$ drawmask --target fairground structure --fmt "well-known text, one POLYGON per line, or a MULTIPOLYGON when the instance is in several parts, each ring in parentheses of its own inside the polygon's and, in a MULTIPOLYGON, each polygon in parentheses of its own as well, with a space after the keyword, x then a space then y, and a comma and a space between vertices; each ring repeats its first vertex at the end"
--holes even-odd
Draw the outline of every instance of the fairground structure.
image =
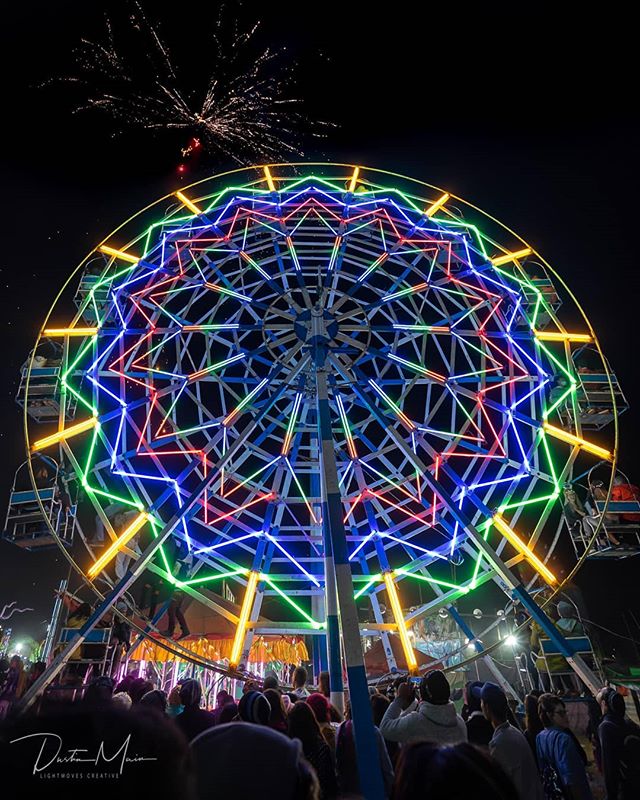
MULTIPOLYGON (((341 708, 347 681, 360 765, 377 763, 361 637, 381 641, 389 671, 420 672, 411 626, 437 612, 451 615, 475 649, 470 659, 483 658, 503 684, 500 672, 456 607, 456 601, 494 582, 593 691, 602 681, 546 615, 544 605, 590 554, 609 550, 602 531, 616 464, 617 416, 627 405, 592 328, 569 288, 530 244, 477 208, 434 186, 380 170, 340 164, 277 164, 218 174, 159 200, 116 229, 78 266, 56 298, 23 373, 18 399, 23 407, 31 489, 14 486, 5 535, 28 549, 54 543, 98 599, 94 613, 66 641, 22 702, 26 706, 55 678, 108 611, 131 622, 139 637, 186 663, 227 675, 252 674, 249 658, 256 636, 306 642, 315 666, 330 670, 332 701, 341 708), (230 645, 221 657, 158 634, 157 624, 171 600, 146 617, 138 593, 149 580, 162 582, 233 626, 230 645), (550 563, 566 522, 562 514, 565 489, 596 469, 605 477, 593 528, 573 534, 576 564, 561 578, 550 563), (95 547, 95 528, 105 529, 105 547, 95 547), (49 486, 37 481, 42 464, 48 465, 49 486), (222 582, 237 604, 222 597, 222 582)), ((381 796, 380 775, 362 769, 366 797, 381 796)))

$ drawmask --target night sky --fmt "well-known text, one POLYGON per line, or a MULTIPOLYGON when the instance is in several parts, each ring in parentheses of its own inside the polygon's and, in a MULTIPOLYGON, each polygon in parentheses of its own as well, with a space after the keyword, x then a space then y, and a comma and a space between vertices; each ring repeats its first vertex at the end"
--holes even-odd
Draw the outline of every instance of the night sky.
MULTIPOLYGON (((639 483, 640 465, 635 458, 640 402, 637 355, 639 301, 635 195, 638 179, 638 128, 634 49, 623 22, 581 18, 561 21, 532 8, 528 18, 517 19, 509 14, 471 14, 462 8, 408 14, 409 4, 381 5, 345 1, 316 4, 243 4, 240 18, 263 20, 262 41, 286 48, 300 64, 293 95, 303 97, 308 115, 335 122, 340 126, 306 148, 306 158, 364 164, 413 176, 465 198, 516 230, 562 274, 589 315, 633 409, 621 418, 621 465, 639 483)), ((91 248, 124 219, 159 196, 205 176, 235 166, 221 158, 205 157, 181 178, 175 172, 186 137, 163 137, 135 131, 113 139, 113 124, 108 117, 71 115, 71 97, 66 91, 35 88, 44 79, 70 71, 72 50, 82 36, 99 37, 103 10, 124 6, 97 2, 18 3, 3 11, 2 58, 3 149, 2 154, 3 239, 0 267, 5 342, 0 399, 0 503, 3 515, 14 470, 24 457, 20 414, 14 400, 20 370, 49 306, 64 280, 91 248)), ((34 605, 36 612, 13 619, 15 630, 40 637, 52 603, 52 590, 67 571, 56 551, 30 555, 0 542, 0 602, 34 605)), ((207 69, 208 31, 217 3, 197 1, 163 10, 159 24, 176 62, 195 78, 207 69)), ((617 585, 620 604, 640 606, 632 581, 639 568, 630 563, 589 566, 581 582, 588 601, 605 585, 617 585)), ((593 619, 605 613, 597 600, 588 605, 593 619)), ((608 624, 616 625, 617 610, 607 614, 608 624)))

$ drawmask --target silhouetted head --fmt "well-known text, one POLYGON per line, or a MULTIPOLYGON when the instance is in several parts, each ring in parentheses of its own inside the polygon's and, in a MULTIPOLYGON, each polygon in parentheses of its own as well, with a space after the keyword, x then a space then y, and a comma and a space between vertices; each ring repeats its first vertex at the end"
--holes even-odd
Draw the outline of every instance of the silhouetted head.
POLYGON ((481 692, 481 708, 486 718, 496 725, 504 723, 507 719, 508 711, 508 704, 505 692, 496 684, 487 681, 483 686, 481 692))
POLYGON ((307 681, 307 670, 300 666, 296 668, 293 674, 293 684, 295 688, 300 688, 304 687, 307 681))
POLYGON ((186 708, 200 707, 202 692, 199 682, 194 679, 186 679, 181 683, 179 693, 181 703, 186 708))
POLYGON ((310 696, 306 698, 306 702, 311 708, 319 724, 330 722, 330 706, 326 697, 322 694, 318 692, 314 692, 310 696))
POLYGON ((258 691, 250 691, 242 696, 238 705, 238 714, 243 721, 261 725, 268 725, 271 713, 271 707, 267 699, 263 693, 258 691))
POLYGON ((434 744, 420 742, 403 746, 398 759, 392 800, 469 800, 518 800, 518 795, 511 781, 496 761, 492 760, 479 749, 465 742, 449 747, 440 747, 434 744))
POLYGON ((421 680, 419 691, 422 700, 436 705, 443 705, 448 703, 450 699, 450 685, 444 673, 440 670, 431 670, 421 680))
POLYGON ((278 676, 272 672, 266 675, 263 682, 263 691, 270 689, 278 690, 279 686, 278 676))

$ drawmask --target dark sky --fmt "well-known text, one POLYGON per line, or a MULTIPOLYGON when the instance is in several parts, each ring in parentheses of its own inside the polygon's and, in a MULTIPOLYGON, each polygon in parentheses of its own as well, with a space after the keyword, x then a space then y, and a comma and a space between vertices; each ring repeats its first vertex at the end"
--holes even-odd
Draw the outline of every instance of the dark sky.
MULTIPOLYGON (((636 343, 639 305, 635 194, 638 178, 638 123, 632 32, 623 20, 584 17, 562 20, 536 9, 517 20, 512 12, 470 13, 461 7, 408 13, 416 4, 376 4, 344 2, 244 5, 241 16, 263 19, 263 41, 286 48, 300 64, 294 95, 304 97, 308 113, 340 124, 320 145, 312 142, 306 151, 308 159, 346 161, 392 170, 434 183, 476 204, 521 234, 563 275, 587 311, 633 408, 621 420, 621 464, 640 481, 640 468, 635 457, 640 399, 636 343)), ((4 507, 14 469, 23 457, 20 415, 14 403, 18 372, 52 299, 69 272, 107 232, 148 202, 178 187, 179 140, 138 133, 112 138, 109 118, 72 116, 67 93, 34 88, 42 80, 69 71, 72 49, 82 36, 98 36, 103 9, 125 6, 98 1, 14 4, 3 11, 2 58, 3 148, 2 152, 3 242, 0 258, 5 356, 2 360, 0 505, 4 507)), ((50 608, 52 587, 62 578, 63 561, 55 552, 28 554, 0 542, 0 603, 15 600, 36 606, 36 612, 14 620, 16 629, 37 633, 50 608)), ((216 3, 196 0, 161 11, 161 28, 177 62, 194 75, 206 73, 209 47, 204 34, 215 15, 216 3)), ((589 572, 587 593, 634 570, 609 565, 589 572)), ((212 157, 191 168, 183 183, 232 166, 212 157)))

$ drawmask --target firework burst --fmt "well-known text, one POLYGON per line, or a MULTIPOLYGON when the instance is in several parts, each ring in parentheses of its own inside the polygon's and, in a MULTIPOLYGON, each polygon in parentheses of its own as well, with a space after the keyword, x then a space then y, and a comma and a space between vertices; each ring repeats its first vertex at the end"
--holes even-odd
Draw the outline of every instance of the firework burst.
POLYGON ((244 28, 223 9, 217 18, 206 56, 198 55, 198 61, 207 64, 207 77, 199 82, 185 78, 188 70, 175 63, 156 26, 150 22, 139 3, 134 2, 125 24, 118 28, 107 17, 104 41, 84 39, 74 53, 75 73, 46 83, 61 82, 74 85, 80 93, 74 112, 99 111, 108 114, 118 125, 116 134, 133 127, 159 132, 183 132, 188 143, 181 151, 188 157, 199 149, 244 164, 280 159, 292 155, 304 156, 302 142, 307 136, 322 137, 330 123, 313 121, 301 111, 302 100, 288 95, 294 80, 295 64, 286 60, 286 48, 264 48, 258 42, 259 21, 244 28))

